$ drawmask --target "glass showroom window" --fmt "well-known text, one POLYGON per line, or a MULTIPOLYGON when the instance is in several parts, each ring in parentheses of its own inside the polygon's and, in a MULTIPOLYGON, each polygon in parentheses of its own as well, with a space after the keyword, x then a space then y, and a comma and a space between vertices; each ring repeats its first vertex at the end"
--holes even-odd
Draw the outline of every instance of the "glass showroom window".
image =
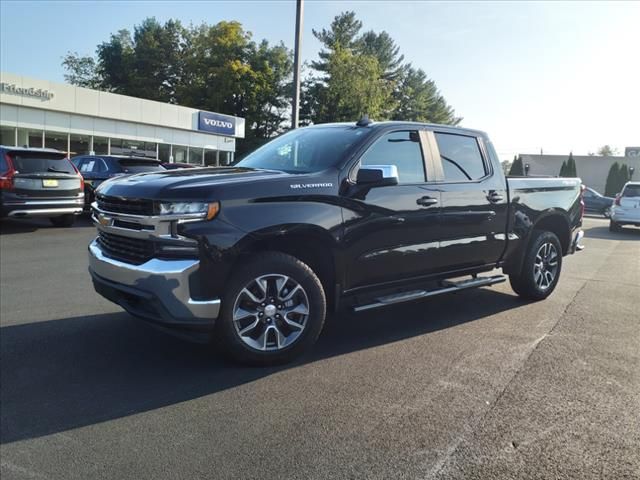
POLYGON ((108 148, 108 138, 93 136, 93 150, 96 155, 105 155, 109 153, 108 148))
POLYGON ((203 148, 191 147, 189 148, 188 163, 191 163, 189 164, 203 165, 203 148))
POLYGON ((170 161, 171 153, 171 145, 167 144, 159 144, 158 147, 158 157, 161 161, 165 162, 169 162, 170 161))
POLYGON ((216 150, 210 150, 206 149, 204 153, 204 164, 208 166, 216 166, 218 165, 217 152, 216 150))
POLYGON ((72 156, 86 154, 90 153, 90 136, 80 135, 76 135, 72 134, 70 137, 70 150, 69 154, 72 156))
POLYGON ((0 145, 12 146, 16 146, 16 131, 15 127, 6 127, 2 126, 4 127, 0 127, 0 145))
POLYGON ((52 148, 66 152, 68 147, 68 134, 66 133, 46 131, 45 134, 45 148, 52 148))
POLYGON ((175 145, 173 147, 173 158, 174 162, 179 163, 187 163, 187 147, 183 146, 175 145))
POLYGON ((43 148, 43 131, 39 130, 18 129, 18 146, 25 146, 35 148, 43 148))

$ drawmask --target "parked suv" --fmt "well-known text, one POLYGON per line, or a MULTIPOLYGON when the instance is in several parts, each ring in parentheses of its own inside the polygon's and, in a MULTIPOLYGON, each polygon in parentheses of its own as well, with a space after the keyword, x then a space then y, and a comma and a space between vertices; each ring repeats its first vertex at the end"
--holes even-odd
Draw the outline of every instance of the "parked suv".
POLYGON ((83 179, 79 172, 69 160, 65 152, 52 149, 9 147, 0 145, 0 216, 14 218, 48 217, 55 226, 69 227, 74 223, 75 217, 82 212, 84 202, 83 179))
POLYGON ((623 225, 631 225, 640 226, 640 182, 627 182, 623 188, 620 194, 617 195, 615 199, 610 222, 610 231, 619 231, 623 225))
POLYGON ((128 175, 145 172, 164 171, 164 168, 159 160, 145 157, 109 155, 84 155, 75 157, 71 160, 84 177, 85 210, 89 210, 91 203, 95 200, 94 193, 95 189, 103 182, 108 179, 118 176, 128 175))

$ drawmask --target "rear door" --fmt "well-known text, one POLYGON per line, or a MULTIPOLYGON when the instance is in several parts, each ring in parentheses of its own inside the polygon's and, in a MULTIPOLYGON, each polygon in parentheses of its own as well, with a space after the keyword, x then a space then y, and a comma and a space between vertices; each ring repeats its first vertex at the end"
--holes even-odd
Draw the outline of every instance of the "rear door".
POLYGON ((436 129, 429 133, 439 176, 438 183, 441 195, 440 238, 439 252, 435 267, 443 271, 465 269, 495 263, 500 259, 506 246, 506 231, 508 212, 508 195, 505 177, 502 171, 494 171, 494 165, 499 165, 497 158, 492 161, 493 147, 480 135, 476 136, 466 133, 453 133, 449 130, 440 131, 436 129))
POLYGON ((73 166, 63 153, 27 151, 9 151, 8 155, 16 172, 13 183, 13 193, 22 196, 41 198, 76 196, 81 190, 80 179, 73 166))

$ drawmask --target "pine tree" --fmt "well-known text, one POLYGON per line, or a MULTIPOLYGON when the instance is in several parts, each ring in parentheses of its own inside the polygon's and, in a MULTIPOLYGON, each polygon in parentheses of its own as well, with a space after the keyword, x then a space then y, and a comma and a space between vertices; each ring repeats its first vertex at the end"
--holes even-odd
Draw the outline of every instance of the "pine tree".
POLYGON ((524 170, 522 160, 520 156, 516 158, 515 156, 508 175, 515 176, 524 176, 524 170))
POLYGON ((619 191, 617 187, 620 169, 618 162, 614 162, 609 171, 606 182, 605 191, 605 196, 615 196, 619 191))
POLYGON ((567 162, 567 177, 577 177, 577 169, 574 157, 573 156, 571 151, 567 162))
POLYGON ((563 162, 560 169, 559 176, 560 177, 567 177, 567 161, 563 161, 563 162))

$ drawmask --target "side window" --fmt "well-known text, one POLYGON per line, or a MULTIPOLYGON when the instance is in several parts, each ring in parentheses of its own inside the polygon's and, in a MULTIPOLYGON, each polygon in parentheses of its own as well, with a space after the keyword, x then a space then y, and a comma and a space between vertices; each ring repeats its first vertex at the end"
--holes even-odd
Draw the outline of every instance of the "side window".
POLYGON ((362 157, 360 163, 361 166, 373 165, 396 165, 398 172, 400 184, 420 183, 426 181, 424 162, 418 132, 416 131, 399 131, 386 134, 376 141, 365 153, 362 157))
POLYGON ((91 172, 94 164, 94 159, 93 159, 86 158, 81 160, 80 167, 80 172, 91 172))
POLYGON ((484 177, 487 173, 478 143, 475 137, 454 134, 440 133, 435 133, 435 135, 440 153, 444 174, 445 181, 472 181, 484 177))
POLYGON ((590 198, 594 198, 595 196, 593 192, 587 189, 586 189, 583 194, 584 197, 590 198))
POLYGON ((4 173, 9 170, 8 164, 6 160, 4 155, 0 151, 0 173, 4 173))

